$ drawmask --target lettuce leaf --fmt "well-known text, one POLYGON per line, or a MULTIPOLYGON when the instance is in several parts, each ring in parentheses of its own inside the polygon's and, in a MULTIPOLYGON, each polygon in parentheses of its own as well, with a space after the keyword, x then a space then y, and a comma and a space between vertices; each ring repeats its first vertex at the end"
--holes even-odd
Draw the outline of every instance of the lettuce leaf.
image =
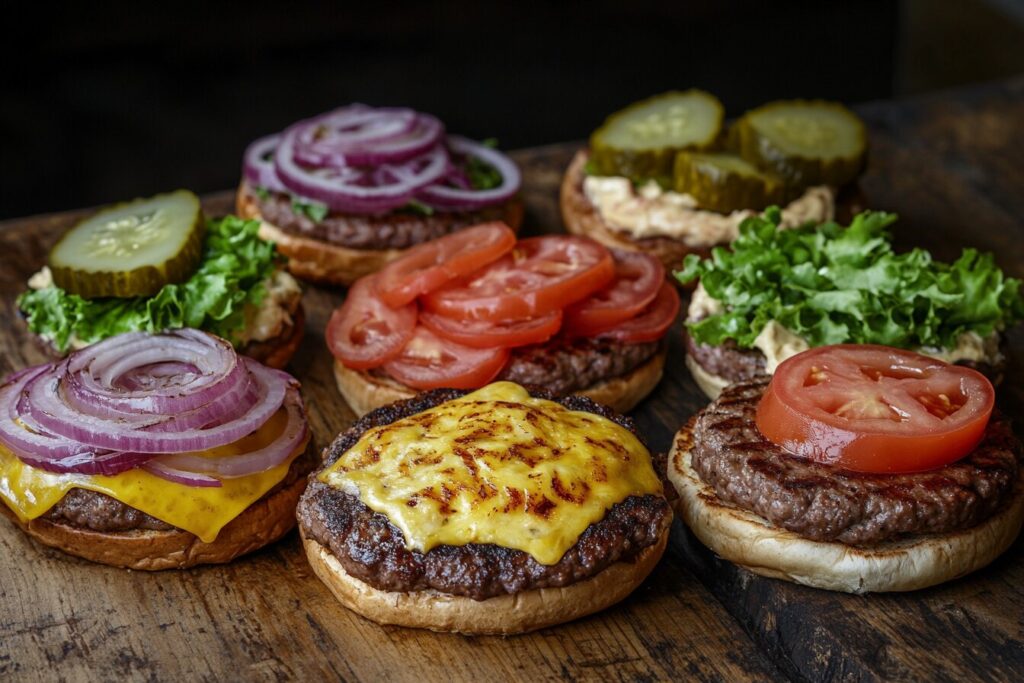
POLYGON ((833 222, 788 230, 779 229, 780 211, 774 206, 760 216, 749 218, 740 225, 740 237, 728 248, 715 248, 707 260, 691 254, 675 276, 685 284, 699 278, 708 294, 725 305, 723 312, 686 325, 698 343, 718 345, 731 338, 742 348, 749 348, 768 321, 775 320, 814 346, 838 343, 874 343, 906 348, 928 347, 954 348, 961 333, 974 332, 985 337, 1024 318, 1020 280, 1006 277, 994 262, 993 256, 967 248, 953 264, 937 262, 922 248, 898 254, 893 251, 887 227, 896 221, 896 215, 869 211, 856 216, 848 229, 833 222))
POLYGON ((73 337, 85 343, 92 343, 113 335, 131 331, 155 331, 184 327, 199 328, 228 339, 237 345, 245 325, 246 306, 259 307, 266 293, 264 284, 277 267, 278 258, 273 243, 258 238, 259 222, 229 216, 208 221, 204 257, 197 271, 186 281, 165 286, 152 297, 84 299, 55 286, 24 292, 17 301, 31 331, 50 340, 59 352, 66 352, 73 337))

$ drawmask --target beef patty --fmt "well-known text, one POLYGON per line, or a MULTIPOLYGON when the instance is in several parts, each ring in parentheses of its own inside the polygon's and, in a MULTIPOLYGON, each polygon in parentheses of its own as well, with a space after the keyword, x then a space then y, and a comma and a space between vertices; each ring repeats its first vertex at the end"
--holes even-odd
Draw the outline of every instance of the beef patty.
POLYGON ((696 417, 693 434, 692 466, 702 480, 711 486, 722 501, 754 513, 787 530, 816 541, 838 541, 852 545, 871 546, 909 534, 943 533, 975 526, 994 514, 1013 494, 1018 475, 1020 444, 1006 420, 994 414, 980 445, 968 456, 943 468, 921 473, 882 475, 851 472, 789 455, 762 435, 754 423, 755 411, 769 380, 765 377, 731 386, 696 417))
POLYGON ((498 378, 524 385, 533 385, 545 388, 553 394, 562 395, 592 387, 600 382, 627 374, 652 358, 659 351, 661 342, 628 343, 605 339, 585 338, 572 339, 557 337, 543 344, 520 347, 512 349, 509 362, 498 378))
MULTIPOLYGON (((556 565, 542 565, 526 552, 490 544, 440 545, 425 553, 407 549, 403 533, 382 514, 373 511, 353 495, 319 482, 313 475, 296 511, 304 534, 330 550, 350 575, 380 590, 405 592, 431 589, 478 600, 544 587, 565 586, 593 576, 617 561, 631 561, 641 550, 657 543, 672 519, 667 499, 657 496, 632 496, 613 506, 600 521, 590 525, 556 565)), ((366 430, 391 423, 468 393, 455 390, 436 390, 370 412, 337 438, 327 450, 324 467, 334 463, 343 453, 354 446, 366 430)), ((586 398, 575 396, 557 400, 570 409, 586 411, 607 417, 636 434, 632 421, 586 398)), ((539 390, 532 395, 548 398, 552 396, 539 390)), ((663 465, 655 470, 665 472, 663 465)))
POLYGON ((330 213, 322 220, 317 222, 293 209, 291 197, 285 194, 272 193, 263 198, 256 196, 247 184, 244 190, 258 206, 260 214, 265 220, 285 232, 302 237, 314 239, 345 248, 378 250, 391 249, 404 249, 446 235, 459 229, 485 222, 500 220, 517 226, 521 210, 518 199, 473 211, 452 212, 436 211, 429 216, 411 212, 395 211, 378 215, 330 213))

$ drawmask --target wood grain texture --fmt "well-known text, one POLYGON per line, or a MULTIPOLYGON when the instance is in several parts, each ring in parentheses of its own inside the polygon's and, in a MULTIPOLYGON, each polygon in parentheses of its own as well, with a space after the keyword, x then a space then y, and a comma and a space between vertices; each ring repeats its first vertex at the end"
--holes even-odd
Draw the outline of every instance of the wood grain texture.
MULTIPOLYGON (((906 595, 856 597, 822 592, 756 576, 716 559, 677 522, 664 560, 645 584, 621 606, 579 622, 516 638, 450 636, 378 626, 345 611, 311 573, 294 537, 226 566, 150 574, 94 566, 34 544, 8 524, 0 522, 0 679, 287 680, 320 677, 350 680, 657 680, 1015 680, 1024 672, 1024 571, 1021 541, 986 571, 941 587, 906 595)), ((947 260, 968 244, 994 251, 1004 269, 1024 277, 1024 79, 903 102, 861 106, 872 133, 872 162, 863 183, 871 206, 899 212, 896 239, 901 248, 921 244, 947 260)), ((17 317, 14 300, 56 237, 77 215, 73 213, 8 221, 0 230, 1 373, 44 360, 17 317)), ((342 299, 338 291, 310 288, 305 299, 309 314, 307 336, 290 369, 302 380, 317 446, 323 447, 353 416, 336 393, 322 333, 328 313, 342 299)), ((652 448, 665 450, 678 426, 706 403, 683 366, 679 334, 672 334, 665 381, 633 414, 652 448)), ((556 189, 576 144, 519 151, 515 156, 525 170, 526 233, 560 230, 556 189)), ((1010 339, 1011 368, 999 398, 1012 416, 1024 409, 1024 335, 1015 332, 1010 339)), ((205 205, 213 215, 231 209, 231 193, 210 197, 205 205)))

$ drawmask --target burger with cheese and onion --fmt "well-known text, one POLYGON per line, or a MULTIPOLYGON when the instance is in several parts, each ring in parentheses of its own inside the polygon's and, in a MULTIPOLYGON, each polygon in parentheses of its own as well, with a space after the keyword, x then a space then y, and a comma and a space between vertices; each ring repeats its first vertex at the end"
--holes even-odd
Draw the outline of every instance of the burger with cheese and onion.
POLYGON ((433 116, 405 108, 377 108, 356 103, 294 124, 281 133, 262 138, 251 144, 244 154, 243 178, 237 194, 238 215, 263 221, 262 236, 275 242, 289 260, 289 270, 298 277, 319 282, 348 285, 365 274, 373 273, 411 247, 480 222, 498 219, 518 229, 524 212, 517 196, 522 176, 514 163, 491 145, 447 134, 442 123, 433 116))
POLYGON ((131 333, 115 336, 76 352, 61 361, 28 368, 10 377, 0 391, 0 511, 36 541, 88 560, 131 569, 155 570, 225 562, 275 541, 295 526, 294 509, 313 465, 306 414, 297 383, 291 376, 236 354, 227 341, 196 330, 185 329, 157 334, 131 333))
POLYGON ((996 411, 993 385, 980 372, 905 350, 873 345, 835 345, 806 350, 781 363, 774 374, 732 384, 678 432, 668 459, 668 477, 679 493, 678 512, 695 535, 717 555, 755 573, 825 589, 857 593, 915 590, 951 580, 984 567, 1005 551, 1019 534, 1024 516, 1020 444, 1007 419, 996 411))
POLYGON ((643 581, 664 553, 673 513, 649 454, 630 421, 585 398, 574 396, 558 399, 505 381, 475 391, 437 390, 373 411, 340 435, 326 451, 323 467, 312 475, 298 506, 299 527, 311 567, 345 607, 379 623, 474 634, 516 634, 565 622, 599 611, 623 599, 643 581))
POLYGON ((556 395, 579 393, 626 413, 654 388, 662 376, 667 346, 664 338, 680 307, 677 290, 666 281, 660 261, 644 254, 611 251, 595 241, 578 236, 552 235, 516 240, 515 233, 503 223, 478 225, 410 249, 375 275, 362 278, 351 287, 343 304, 331 317, 325 337, 335 360, 335 376, 341 393, 357 415, 433 388, 477 389, 496 379, 544 387, 556 395))

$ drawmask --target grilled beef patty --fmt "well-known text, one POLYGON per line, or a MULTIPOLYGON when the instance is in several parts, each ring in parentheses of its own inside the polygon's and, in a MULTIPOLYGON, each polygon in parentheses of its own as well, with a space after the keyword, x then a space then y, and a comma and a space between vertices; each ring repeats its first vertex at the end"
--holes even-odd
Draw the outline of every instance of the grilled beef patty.
POLYGON ((976 526, 994 514, 1012 496, 1018 476, 1020 444, 1006 420, 994 414, 980 445, 965 458, 939 469, 921 473, 882 475, 850 472, 787 454, 761 434, 754 423, 756 408, 770 378, 765 377, 731 386, 697 416, 693 433, 692 466, 701 479, 715 489, 718 499, 758 515, 778 526, 815 541, 837 541, 851 545, 872 546, 910 534, 944 533, 976 526))
POLYGON ((513 348, 509 362, 498 378, 524 385, 532 385, 545 388, 554 394, 561 395, 589 388, 603 381, 624 375, 639 367, 656 355, 661 342, 631 343, 590 338, 570 339, 558 337, 543 344, 513 348))
MULTIPOLYGON (((629 561, 645 548, 655 544, 671 522, 670 506, 664 498, 656 496, 632 496, 612 507, 601 520, 589 526, 555 566, 542 565, 526 552, 490 544, 442 545, 423 553, 406 549, 404 535, 382 514, 370 510, 358 497, 329 486, 310 476, 310 483, 299 504, 297 513, 303 533, 331 551, 349 574, 380 590, 405 592, 431 589, 478 600, 544 587, 565 586, 591 577, 617 561, 629 561)), ((468 393, 455 390, 436 390, 370 412, 336 439, 328 449, 323 467, 328 466, 356 444, 364 432, 433 407, 468 393)), ((607 417, 636 434, 632 421, 582 397, 574 396, 556 400, 572 410, 583 410, 607 417)), ((548 398, 552 395, 534 390, 533 395, 548 398)), ((664 472, 664 466, 656 466, 656 471, 664 472)))
POLYGON ((318 223, 293 209, 291 197, 285 194, 271 193, 265 199, 257 196, 247 184, 243 190, 256 203, 263 218, 283 231, 297 236, 319 240, 341 247, 372 250, 403 249, 446 235, 459 229, 485 222, 501 220, 515 224, 520 211, 517 199, 474 211, 450 212, 435 211, 429 216, 411 212, 395 211, 377 215, 331 213, 318 223))
POLYGON ((731 338, 720 345, 698 344, 689 333, 684 332, 687 352, 699 366, 711 374, 722 377, 731 383, 747 381, 764 374, 765 358, 762 352, 757 349, 740 349, 731 338))

